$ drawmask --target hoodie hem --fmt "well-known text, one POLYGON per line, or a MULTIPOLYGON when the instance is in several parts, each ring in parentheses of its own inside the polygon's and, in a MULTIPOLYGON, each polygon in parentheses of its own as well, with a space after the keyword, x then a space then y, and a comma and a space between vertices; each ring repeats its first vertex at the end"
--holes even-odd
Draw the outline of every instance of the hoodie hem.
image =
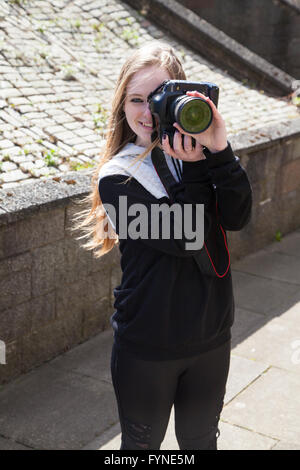
POLYGON ((143 360, 172 360, 190 357, 215 349, 231 339, 231 329, 229 328, 212 340, 204 342, 200 342, 191 346, 185 345, 184 350, 177 350, 171 351, 159 348, 157 348, 150 350, 143 345, 121 338, 115 333, 114 340, 115 345, 118 350, 131 353, 143 360))

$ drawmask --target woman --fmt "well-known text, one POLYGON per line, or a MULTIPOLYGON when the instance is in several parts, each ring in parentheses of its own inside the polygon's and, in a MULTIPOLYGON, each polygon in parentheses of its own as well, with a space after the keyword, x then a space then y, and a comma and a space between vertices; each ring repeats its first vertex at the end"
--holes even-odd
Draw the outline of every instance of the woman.
MULTIPOLYGON (((167 79, 187 80, 182 66, 171 47, 156 40, 135 51, 123 66, 116 85, 104 154, 93 176, 93 190, 86 200, 92 205, 79 226, 91 240, 83 246, 88 249, 99 249, 95 253, 98 258, 108 252, 119 240, 122 274, 121 284, 114 289, 115 301, 111 323, 114 330, 114 342, 111 359, 111 373, 117 401, 122 434, 121 449, 159 449, 164 438, 173 404, 175 411, 175 432, 180 449, 217 449, 218 424, 222 408, 230 360, 230 332, 234 316, 234 303, 225 230, 240 230, 249 222, 252 202, 251 188, 246 173, 233 153, 227 138, 225 123, 212 101, 196 91, 187 94, 207 99, 213 111, 213 121, 206 131, 193 136, 196 142, 175 123, 176 130, 172 149, 167 135, 160 146, 158 138, 152 143, 153 123, 147 100, 148 95, 167 79), (187 237, 176 238, 172 225, 169 238, 134 235, 134 204, 142 204, 148 214, 141 220, 151 233, 151 208, 159 203, 171 207, 171 199, 182 208, 189 204, 194 212, 197 204, 204 204, 204 235, 205 247, 186 250, 187 237), (174 179, 167 191, 155 169, 151 157, 151 150, 155 147, 163 148, 165 160, 174 179), (213 268, 213 274, 201 268, 197 260, 200 253, 213 268), (124 223, 129 230, 126 236, 117 237, 124 229, 124 223), (126 218, 122 215, 126 202, 126 218)), ((160 229, 164 219, 161 213, 159 220, 160 229)), ((171 225, 175 223, 175 218, 170 217, 171 225)))

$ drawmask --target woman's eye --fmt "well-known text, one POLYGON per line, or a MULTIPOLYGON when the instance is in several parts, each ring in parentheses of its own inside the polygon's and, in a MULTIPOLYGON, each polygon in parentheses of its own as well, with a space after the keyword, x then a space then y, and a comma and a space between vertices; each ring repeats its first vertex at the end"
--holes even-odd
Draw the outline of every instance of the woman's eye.
POLYGON ((141 103, 144 101, 142 99, 138 98, 135 98, 131 99, 131 102, 137 103, 141 103))

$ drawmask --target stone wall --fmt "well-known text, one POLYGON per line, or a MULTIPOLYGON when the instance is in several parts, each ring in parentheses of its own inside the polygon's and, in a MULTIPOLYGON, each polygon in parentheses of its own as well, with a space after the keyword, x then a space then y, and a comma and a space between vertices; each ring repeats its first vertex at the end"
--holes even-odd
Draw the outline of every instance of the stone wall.
POLYGON ((6 364, 0 365, 0 383, 3 383, 50 359, 109 327, 109 317, 112 312, 112 289, 118 282, 120 276, 119 255, 117 247, 100 259, 94 258, 91 252, 82 249, 71 230, 73 214, 79 209, 76 203, 78 195, 83 196, 89 187, 89 175, 68 174, 58 184, 52 179, 0 192, 0 203, 6 210, 0 210, 0 338, 6 345, 6 364), (65 181, 75 181, 69 185, 65 181))
MULTIPOLYGON (((6 382, 84 341, 105 329, 110 328, 109 318, 113 311, 113 288, 119 283, 121 276, 119 261, 119 252, 117 247, 100 259, 95 259, 90 251, 83 250, 70 229, 72 225, 72 216, 78 209, 76 201, 86 195, 90 186, 90 171, 67 173, 59 182, 50 179, 7 190, 0 190, 0 339, 6 350, 6 365, 0 353, 0 383, 6 382)), ((299 119, 292 122, 264 129, 259 134, 250 132, 231 139, 231 143, 243 166, 247 170, 253 189, 254 202, 252 221, 240 232, 228 233, 232 262, 263 247, 274 239, 277 230, 284 235, 300 226, 300 128, 299 119)))

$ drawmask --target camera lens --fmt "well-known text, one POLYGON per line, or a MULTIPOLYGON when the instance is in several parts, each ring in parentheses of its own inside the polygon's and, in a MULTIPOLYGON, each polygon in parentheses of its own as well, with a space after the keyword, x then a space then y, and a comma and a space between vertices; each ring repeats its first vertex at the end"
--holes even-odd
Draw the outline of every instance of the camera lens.
POLYGON ((173 113, 175 121, 182 127, 182 129, 189 133, 200 133, 207 129, 211 123, 212 119, 212 111, 210 106, 204 99, 197 97, 192 97, 184 96, 176 99, 173 103, 173 113))

